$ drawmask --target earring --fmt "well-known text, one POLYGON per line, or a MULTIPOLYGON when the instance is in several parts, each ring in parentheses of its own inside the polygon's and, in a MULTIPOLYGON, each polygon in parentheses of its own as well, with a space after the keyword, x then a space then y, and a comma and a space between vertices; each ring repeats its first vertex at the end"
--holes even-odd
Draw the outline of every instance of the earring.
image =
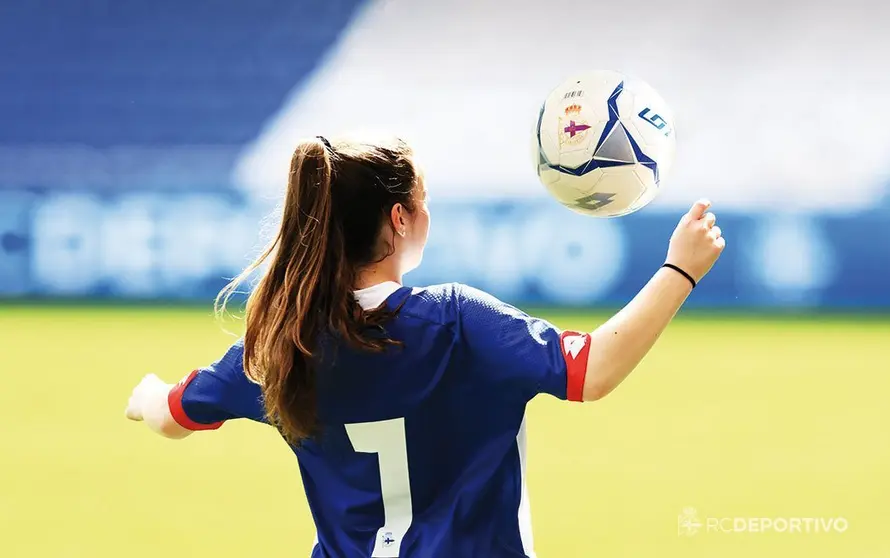
POLYGON ((403 237, 405 237, 406 233, 407 232, 403 229, 402 228, 399 232, 399 235, 403 237))

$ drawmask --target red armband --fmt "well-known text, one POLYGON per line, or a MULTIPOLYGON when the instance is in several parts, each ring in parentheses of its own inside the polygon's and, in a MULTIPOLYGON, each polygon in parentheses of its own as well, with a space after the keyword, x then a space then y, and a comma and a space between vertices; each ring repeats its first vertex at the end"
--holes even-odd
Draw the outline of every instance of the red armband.
POLYGON ((204 424, 198 423, 190 419, 183 408, 182 401, 184 391, 199 372, 195 370, 173 387, 168 394, 168 405, 171 415, 178 424, 184 428, 192 431, 213 430, 220 428, 224 421, 208 424, 204 424))
POLYGON ((583 401, 583 391, 587 370, 587 366, 590 349, 590 343, 591 337, 589 333, 581 333, 573 331, 563 331, 560 336, 561 344, 566 362, 567 378, 567 400, 579 402, 583 401))

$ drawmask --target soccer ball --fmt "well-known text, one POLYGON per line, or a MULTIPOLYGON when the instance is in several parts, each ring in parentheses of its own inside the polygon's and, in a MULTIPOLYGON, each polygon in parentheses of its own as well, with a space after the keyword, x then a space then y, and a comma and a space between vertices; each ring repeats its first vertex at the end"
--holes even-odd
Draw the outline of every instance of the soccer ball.
POLYGON ((596 217, 614 217, 628 214, 643 208, 656 197, 662 181, 669 171, 675 152, 675 137, 672 111, 655 91, 643 82, 612 71, 594 71, 569 79, 551 92, 541 108, 534 136, 534 155, 539 179, 554 198, 575 212, 596 217))

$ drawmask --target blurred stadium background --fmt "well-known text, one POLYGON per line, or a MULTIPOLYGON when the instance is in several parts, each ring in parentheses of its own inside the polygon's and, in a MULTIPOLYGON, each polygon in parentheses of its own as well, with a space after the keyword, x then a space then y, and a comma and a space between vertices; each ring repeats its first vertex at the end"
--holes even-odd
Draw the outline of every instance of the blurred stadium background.
POLYGON ((554 5, 526 0, 298 0, 212 1, 8 0, 0 4, 0 308, 0 557, 305 556, 314 536, 292 455, 271 430, 243 423, 173 444, 123 420, 123 408, 132 386, 148 371, 171 381, 215 359, 232 339, 211 315, 210 298, 253 254, 281 189, 288 157, 298 137, 356 131, 391 131, 413 142, 428 173, 434 226, 423 266, 407 279, 416 284, 459 280, 490 291, 569 328, 593 328, 635 293, 659 264, 678 214, 700 195, 712 198, 730 247, 640 371, 603 403, 581 408, 541 398, 530 408, 530 487, 539 556, 890 557, 890 462, 888 393, 890 383, 890 131, 885 113, 890 95, 888 5, 859 0, 845 2, 644 0, 619 6, 599 0, 554 5), (680 156, 659 200, 635 216, 604 222, 573 215, 545 197, 536 182, 530 157, 530 132, 539 102, 564 76, 590 68, 613 68, 648 80, 676 110, 680 156), (715 532, 706 527, 707 518, 844 518, 844 532, 715 532))

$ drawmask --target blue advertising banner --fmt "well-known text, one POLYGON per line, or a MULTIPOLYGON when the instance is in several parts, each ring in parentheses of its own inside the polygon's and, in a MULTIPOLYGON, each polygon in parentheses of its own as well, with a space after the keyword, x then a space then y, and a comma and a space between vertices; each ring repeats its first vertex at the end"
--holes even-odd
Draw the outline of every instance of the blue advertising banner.
MULTIPOLYGON (((275 226, 270 207, 257 207, 233 192, 183 193, 147 192, 107 195, 86 192, 42 193, 23 190, 0 190, 0 295, 4 297, 36 297, 210 300, 229 277, 235 276, 260 248, 264 230, 275 226)), ((432 206, 432 230, 422 266, 405 278, 412 285, 457 281, 474 285, 507 300, 525 304, 578 306, 622 304, 632 297, 663 261, 668 239, 679 216, 647 210, 621 219, 602 220, 576 215, 547 199, 532 201, 441 202, 432 206)), ((890 308, 890 245, 874 232, 890 230, 890 212, 883 210, 839 216, 812 214, 719 214, 729 247, 690 301, 691 305, 725 307, 789 307, 890 308)))

